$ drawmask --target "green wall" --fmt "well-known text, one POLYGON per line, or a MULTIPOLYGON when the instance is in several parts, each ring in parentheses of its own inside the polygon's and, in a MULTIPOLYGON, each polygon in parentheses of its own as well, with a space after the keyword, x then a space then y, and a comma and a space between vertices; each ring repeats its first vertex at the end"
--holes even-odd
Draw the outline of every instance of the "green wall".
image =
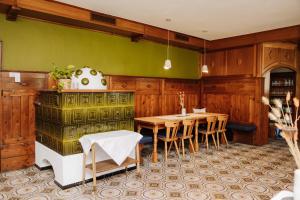
POLYGON ((158 77, 189 78, 198 78, 198 53, 190 50, 174 47, 170 47, 170 57, 172 61, 172 69, 164 71, 163 66, 166 55, 166 46, 164 45, 144 40, 135 43, 130 41, 130 38, 88 30, 73 28, 19 17, 16 22, 11 22, 6 20, 4 15, 0 13, 0 38, 3 42, 3 66, 4 70, 47 71, 52 69, 52 63, 61 66, 72 64, 78 67, 87 65, 91 67, 102 71, 106 74, 158 77))

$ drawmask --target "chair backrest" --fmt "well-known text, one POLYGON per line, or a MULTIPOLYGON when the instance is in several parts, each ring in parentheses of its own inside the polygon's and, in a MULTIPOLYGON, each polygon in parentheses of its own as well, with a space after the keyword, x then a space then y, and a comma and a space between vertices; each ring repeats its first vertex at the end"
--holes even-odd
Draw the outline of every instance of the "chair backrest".
POLYGON ((215 132, 216 123, 217 119, 217 117, 213 116, 209 116, 211 117, 207 117, 207 133, 210 133, 215 132))
POLYGON ((193 119, 185 119, 187 120, 183 120, 184 129, 183 132, 183 137, 190 136, 192 135, 193 129, 195 124, 195 120, 193 119))
POLYGON ((221 115, 219 116, 218 117, 218 131, 226 131, 226 127, 228 120, 228 115, 221 115))
POLYGON ((166 123, 165 121, 165 126, 167 129, 166 133, 166 137, 167 139, 174 138, 178 135, 177 134, 179 126, 179 121, 167 121, 166 123))

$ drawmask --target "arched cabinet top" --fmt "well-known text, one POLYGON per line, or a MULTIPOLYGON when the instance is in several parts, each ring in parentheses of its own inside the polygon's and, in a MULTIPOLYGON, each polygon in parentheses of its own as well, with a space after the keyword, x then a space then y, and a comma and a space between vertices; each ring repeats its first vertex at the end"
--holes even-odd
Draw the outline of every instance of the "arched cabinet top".
POLYGON ((263 74, 268 71, 279 67, 279 66, 288 68, 297 71, 296 62, 297 45, 292 43, 285 43, 278 42, 274 43, 263 43, 262 46, 262 74, 263 74))

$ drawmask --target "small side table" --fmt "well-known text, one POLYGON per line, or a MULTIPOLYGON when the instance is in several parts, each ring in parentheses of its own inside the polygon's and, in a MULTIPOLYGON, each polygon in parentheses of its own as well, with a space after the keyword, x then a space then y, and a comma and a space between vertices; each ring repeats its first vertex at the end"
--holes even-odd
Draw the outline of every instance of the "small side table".
POLYGON ((102 172, 115 169, 124 167, 126 171, 129 165, 136 164, 137 172, 140 177, 140 159, 139 142, 142 137, 143 136, 138 133, 130 131, 120 130, 122 131, 113 131, 109 132, 86 135, 79 139, 84 151, 83 156, 82 183, 85 184, 86 170, 87 168, 92 170, 93 182, 93 190, 96 191, 96 174, 102 172), (107 154, 112 158, 107 160, 96 162, 96 145, 98 145, 107 154), (87 156, 91 151, 92 163, 87 165, 86 162, 87 156), (130 152, 135 151, 135 158, 130 157, 130 152))

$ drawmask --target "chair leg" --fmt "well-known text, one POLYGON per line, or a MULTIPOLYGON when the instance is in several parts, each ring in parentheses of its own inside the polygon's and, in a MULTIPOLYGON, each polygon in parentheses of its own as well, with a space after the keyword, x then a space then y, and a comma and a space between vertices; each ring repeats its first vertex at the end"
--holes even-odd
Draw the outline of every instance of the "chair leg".
POLYGON ((185 158, 185 150, 184 143, 184 139, 181 140, 182 146, 182 150, 183 158, 185 158))
POLYGON ((171 141, 168 151, 168 155, 173 144, 173 141, 171 141))
POLYGON ((226 147, 228 147, 228 143, 227 139, 226 134, 225 132, 222 132, 224 137, 224 139, 226 143, 226 147))
POLYGON ((213 141, 216 149, 218 149, 215 139, 214 134, 212 134, 213 141))
POLYGON ((174 142, 174 143, 178 157, 180 158, 180 154, 179 149, 177 143, 177 141, 174 142))
POLYGON ((192 151, 193 155, 195 152, 195 151, 192 140, 190 137, 189 140, 192 151))
POLYGON ((204 144, 205 140, 204 142, 204 134, 202 134, 201 144, 204 144))
POLYGON ((167 161, 167 152, 168 154, 167 147, 167 142, 165 142, 165 161, 167 161))
POLYGON ((208 134, 205 134, 206 140, 205 138, 206 144, 207 152, 208 150, 208 134))
POLYGON ((219 150, 220 144, 219 132, 216 132, 217 138, 217 146, 219 150))

